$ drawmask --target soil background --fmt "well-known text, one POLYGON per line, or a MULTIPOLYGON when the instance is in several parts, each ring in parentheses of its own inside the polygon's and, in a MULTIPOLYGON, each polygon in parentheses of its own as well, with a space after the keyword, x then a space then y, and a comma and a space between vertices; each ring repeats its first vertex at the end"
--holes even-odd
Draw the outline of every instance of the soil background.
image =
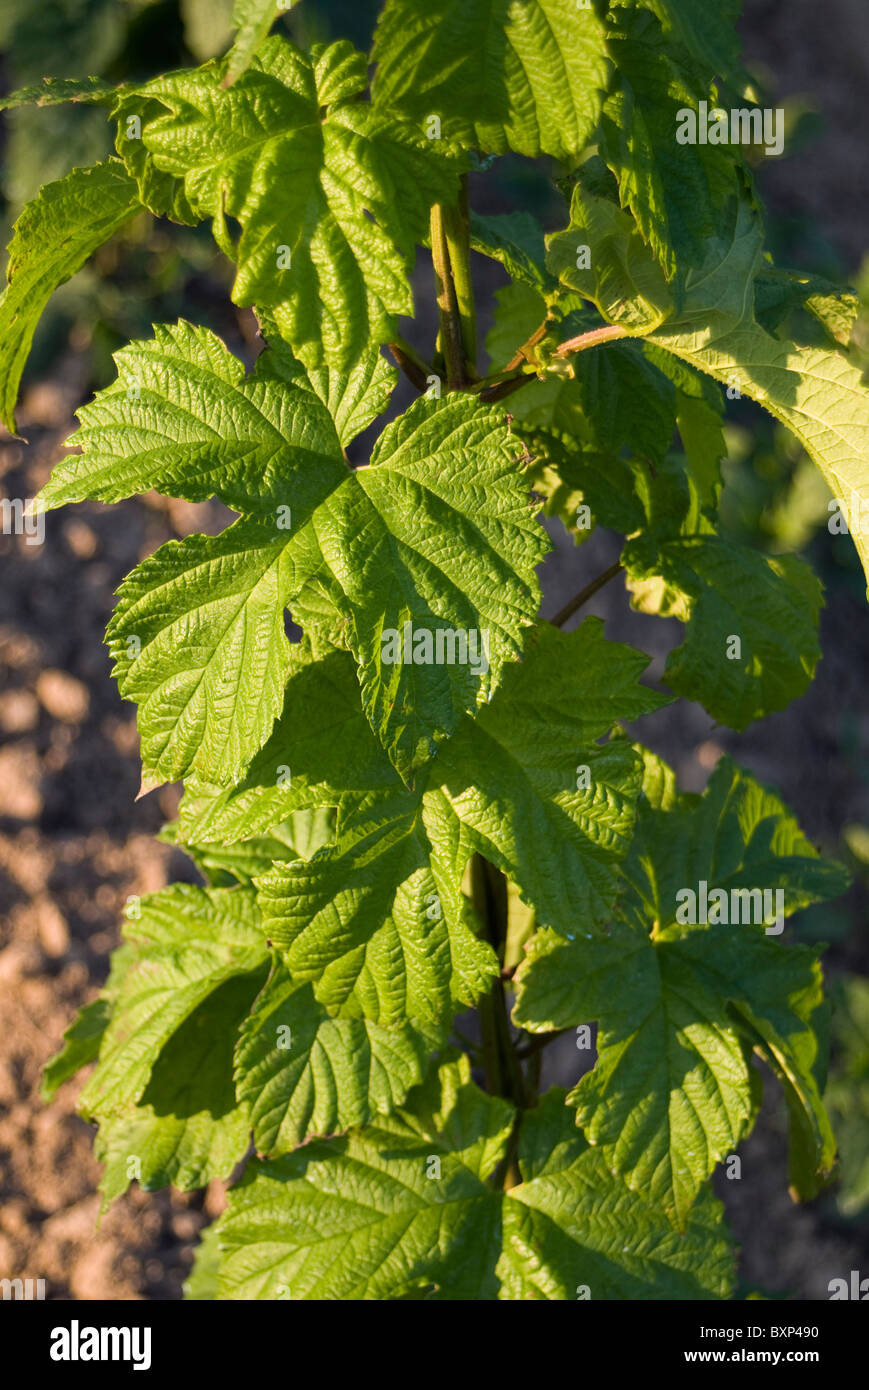
MULTIPOLYGON (((67 1083, 49 1107, 39 1099, 40 1071, 80 1006, 102 985, 127 896, 155 890, 173 878, 197 880, 189 860, 152 838, 177 807, 178 789, 169 787, 135 802, 139 776, 134 709, 119 699, 102 639, 117 584, 139 559, 173 536, 221 529, 227 515, 216 505, 195 506, 151 497, 114 506, 80 505, 48 516, 45 545, 0 536, 0 1207, 0 1276, 44 1277, 52 1299, 178 1299, 200 1227, 223 1208, 221 1183, 200 1194, 143 1193, 135 1186, 101 1218, 91 1129, 74 1112, 78 1081, 67 1083)), ((869 84, 869 7, 861 0, 747 0, 743 31, 747 61, 779 102, 799 100, 815 121, 814 138, 759 170, 760 185, 791 263, 810 265, 821 256, 852 276, 869 248, 866 95, 869 84)), ((823 662, 811 691, 791 708, 738 736, 716 727, 702 709, 681 701, 641 731, 676 767, 684 789, 700 790, 724 750, 782 793, 820 849, 836 853, 844 826, 869 823, 869 721, 864 694, 869 682, 869 627, 861 583, 836 571, 821 539, 815 555, 829 591, 822 624, 823 662)), ((787 1195, 785 1125, 774 1089, 753 1136, 742 1146, 743 1180, 718 1184, 741 1250, 745 1285, 804 1299, 826 1299, 828 1279, 869 1265, 869 1224, 841 1219, 830 1195, 796 1210, 787 1195)), ((27 444, 0 433, 0 492, 7 497, 33 497, 74 427, 73 409, 92 392, 87 350, 72 342, 25 392, 18 420, 27 444)), ((578 550, 553 527, 556 550, 542 569, 548 614, 615 558, 613 538, 601 533, 578 550)), ((680 627, 632 614, 617 583, 585 609, 606 618, 608 635, 633 642, 653 656, 650 677, 658 677, 680 627)), ((843 907, 856 924, 828 953, 829 969, 867 971, 866 894, 858 884, 843 907)), ((229 311, 225 331, 231 347, 253 356, 253 324, 229 311)), ((552 1049, 544 1080, 575 1081, 578 1054, 552 1049)), ((431 302, 430 273, 423 264, 417 277, 420 296, 431 302)))

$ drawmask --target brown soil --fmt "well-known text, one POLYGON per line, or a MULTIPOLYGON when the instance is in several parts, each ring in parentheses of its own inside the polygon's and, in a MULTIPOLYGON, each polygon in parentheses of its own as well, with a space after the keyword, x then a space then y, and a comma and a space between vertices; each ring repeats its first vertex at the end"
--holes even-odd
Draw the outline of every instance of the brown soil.
MULTIPOLYGON (((91 1000, 103 982, 127 896, 160 889, 171 878, 191 876, 187 862, 151 837, 174 812, 178 793, 171 787, 138 803, 137 739, 134 712, 117 694, 102 639, 115 585, 136 561, 169 537, 219 527, 217 507, 196 508, 156 499, 113 507, 81 506, 47 519, 47 544, 31 547, 25 537, 0 539, 6 560, 0 606, 0 1032, 4 1040, 0 1067, 0 1276, 46 1278, 49 1299, 178 1299, 199 1229, 223 1206, 219 1184, 206 1194, 145 1193, 134 1188, 99 1221, 99 1167, 92 1154, 92 1130, 73 1110, 79 1082, 67 1082, 47 1108, 39 1097, 40 1072, 80 1005, 91 1000)), ((0 442, 0 489, 5 497, 32 497, 44 481, 72 427, 69 408, 78 394, 74 359, 67 361, 72 380, 43 385, 26 399, 18 424, 30 443, 0 442)))

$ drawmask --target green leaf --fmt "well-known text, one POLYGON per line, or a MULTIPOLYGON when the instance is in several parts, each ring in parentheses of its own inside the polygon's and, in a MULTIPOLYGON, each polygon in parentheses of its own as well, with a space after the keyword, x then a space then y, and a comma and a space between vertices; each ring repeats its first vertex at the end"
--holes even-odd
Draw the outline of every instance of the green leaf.
POLYGON ((718 1205, 711 1197, 693 1219, 687 1239, 678 1239, 646 1203, 613 1178, 577 1135, 556 1092, 525 1118, 520 1139, 520 1163, 525 1181, 506 1193, 490 1183, 505 1155, 515 1113, 507 1102, 483 1095, 470 1081, 470 1068, 465 1058, 444 1065, 433 1079, 413 1093, 413 1107, 338 1140, 314 1141, 288 1157, 249 1167, 242 1182, 230 1192, 228 1209, 219 1224, 219 1299, 388 1300, 410 1297, 473 1301, 522 1296, 572 1300, 580 1283, 591 1285, 593 1297, 726 1297, 733 1276, 718 1205))
POLYGON ((185 195, 199 217, 213 217, 217 236, 239 263, 232 295, 237 303, 271 308, 282 334, 309 368, 329 365, 340 371, 352 368, 372 342, 386 342, 393 330, 394 315, 414 312, 409 273, 415 242, 425 238, 431 205, 454 200, 464 158, 445 143, 435 146, 419 128, 397 114, 359 100, 367 81, 364 57, 344 41, 306 55, 278 36, 266 39, 247 70, 230 88, 224 90, 225 63, 160 78, 138 89, 142 98, 160 102, 164 113, 143 123, 142 142, 158 169, 183 181, 185 195), (242 229, 237 248, 228 244, 225 217, 236 218, 242 229))
POLYGON ((681 45, 708 79, 716 76, 742 83, 746 80, 740 66, 740 47, 737 23, 742 7, 742 0, 716 0, 715 4, 698 6, 694 0, 614 0, 615 6, 648 9, 659 19, 668 42, 681 45))
POLYGON ((44 77, 42 82, 10 93, 0 98, 0 110, 32 105, 39 107, 70 103, 106 104, 113 100, 118 90, 113 85, 98 77, 63 79, 44 77))
MULTIPOLYGON (((180 224, 194 226, 203 219, 191 205, 186 195, 183 180, 159 168, 142 137, 142 132, 166 111, 160 101, 142 96, 140 88, 133 87, 128 89, 119 88, 112 105, 111 117, 116 126, 115 147, 128 173, 136 182, 141 203, 157 217, 167 217, 180 224)), ((215 226, 215 238, 230 255, 231 251, 215 226)))
POLYGON ((264 337, 268 340, 269 348, 257 361, 256 372, 257 379, 284 381, 311 390, 325 405, 332 419, 341 445, 345 447, 380 415, 386 412, 397 378, 397 371, 388 364, 378 347, 372 346, 351 369, 341 371, 328 362, 306 370, 281 339, 276 324, 261 313, 264 337))
POLYGON ((501 1281, 501 1300, 703 1300, 727 1298, 733 1282, 733 1257, 722 1220, 722 1207, 709 1191, 704 1191, 692 1210, 683 1233, 674 1232, 646 1191, 634 1192, 610 1172, 604 1154, 591 1148, 572 1125, 561 1088, 553 1088, 522 1120, 518 1162, 523 1182, 509 1191, 504 1203, 504 1248, 497 1271, 501 1281))
POLYGON ((709 95, 707 84, 700 82, 665 36, 654 14, 641 10, 617 8, 609 12, 618 27, 611 29, 607 49, 616 70, 616 81, 604 107, 601 129, 601 154, 618 181, 620 203, 632 213, 643 237, 652 248, 669 278, 700 261, 707 238, 716 235, 721 208, 733 191, 737 154, 732 147, 711 144, 681 145, 676 140, 680 111, 696 108, 698 100, 709 95))
MULTIPOLYGON (((679 312, 649 335, 647 346, 658 363, 660 349, 762 404, 794 433, 821 471, 850 525, 864 567, 869 576, 869 530, 863 521, 869 502, 869 478, 864 461, 869 450, 869 390, 863 382, 859 368, 838 352, 812 347, 800 347, 772 336, 753 317, 756 309, 770 325, 779 319, 768 294, 768 277, 763 268, 763 231, 755 206, 747 199, 732 199, 720 209, 716 227, 710 231, 702 260, 685 272, 679 312)), ((850 307, 833 309, 827 301, 816 309, 823 322, 840 335, 850 321, 850 307)), ((709 457, 697 478, 707 499, 714 484, 709 457)), ((613 344, 579 358, 604 359, 623 344, 613 344)))
MULTIPOLYGON (((334 839, 335 813, 333 808, 322 807, 291 810, 282 822, 271 827, 269 834, 251 837, 241 842, 202 841, 186 837, 179 820, 162 827, 158 839, 182 849, 190 856, 208 883, 216 887, 231 887, 238 883, 249 886, 255 876, 266 873, 273 863, 280 859, 311 858, 317 850, 334 839)), ((200 807, 208 798, 197 788, 200 807)), ((216 789, 209 789, 212 797, 216 789)))
MULTIPOLYGON (((525 1027, 566 1027, 600 1018, 597 1065, 570 1094, 580 1123, 591 1143, 606 1147, 607 1158, 633 1189, 645 1192, 681 1226, 703 1182, 747 1132, 753 1108, 744 1040, 727 1007, 730 1002, 753 1016, 773 1018, 778 1050, 793 1050, 807 1025, 800 1012, 803 997, 813 986, 811 953, 778 946, 751 927, 713 926, 687 934, 673 926, 657 930, 654 939, 625 927, 614 928, 608 943, 558 943, 552 933, 537 934, 529 950, 516 1021, 525 1027)), ((812 1102, 819 1106, 816 1088, 803 1070, 801 1079, 812 1102)), ((824 1147, 815 1154, 815 1166, 828 1165, 832 1154, 824 1147)), ((813 995, 820 996, 820 975, 816 970, 813 995)))
POLYGON ((747 1045, 756 1045, 786 1076, 798 1117, 803 1159, 811 1133, 811 1175, 829 1171, 834 1147, 813 1071, 818 1045, 809 1021, 821 998, 821 977, 814 953, 802 947, 784 947, 756 925, 764 908, 781 917, 812 901, 842 892, 846 881, 840 866, 820 861, 778 799, 724 759, 703 798, 682 797, 671 810, 645 809, 624 871, 632 890, 620 906, 625 921, 614 925, 608 939, 563 941, 550 932, 535 935, 519 973, 515 1022, 534 1032, 600 1021, 597 1066, 580 1081, 570 1098, 589 1141, 605 1146, 608 1159, 632 1186, 664 1205, 681 1227, 704 1180, 746 1133, 754 1116, 747 1045))
POLYGON ((255 1145, 260 1156, 287 1153, 312 1135, 325 1135, 368 1123, 400 1106, 410 1088, 421 1080, 431 1048, 439 1040, 436 1034, 405 1023, 388 1029, 364 1018, 331 1018, 307 984, 298 984, 278 961, 248 1020, 243 1024, 236 1048, 235 1071, 238 1100, 249 1103, 255 1145))
POLYGON ((440 754, 436 771, 452 809, 473 846, 517 883, 542 923, 570 933, 579 922, 587 933, 601 926, 608 916, 618 884, 616 866, 630 844, 642 769, 626 740, 599 743, 618 719, 631 720, 662 706, 667 699, 638 683, 649 658, 627 646, 606 641, 600 620, 590 619, 568 636, 546 626, 540 629, 514 676, 474 721, 466 720, 440 754))
MULTIPOLYGON (((646 518, 622 555, 638 609, 677 617, 688 624, 685 643, 668 658, 666 679, 677 693, 700 701, 714 717, 739 729, 763 715, 782 708, 808 687, 820 655, 816 630, 822 589, 806 566, 793 557, 770 558, 719 537, 702 510, 716 500, 721 437, 716 404, 700 393, 694 373, 684 379, 678 371, 669 373, 677 387, 676 414, 689 452, 696 483, 672 460, 657 458, 654 485, 637 474, 632 490, 643 502, 646 518)), ((760 231, 752 209, 745 204, 731 210, 731 220, 700 270, 686 273, 684 304, 679 317, 651 333, 645 349, 650 373, 664 365, 662 346, 675 353, 678 327, 686 325, 677 355, 690 365, 703 367, 703 352, 695 350, 719 321, 725 326, 742 321, 760 259, 760 231)), ((598 295, 598 306, 606 316, 642 322, 649 300, 633 282, 642 276, 625 262, 624 292, 630 307, 622 309, 598 295)), ((587 474, 581 454, 568 464, 567 476, 586 490, 593 513, 599 485, 594 473, 587 474)), ((616 362, 615 349, 636 349, 634 344, 617 344, 605 350, 581 355, 577 372, 582 373, 584 359, 601 372, 616 362)), ((550 263, 572 287, 579 277, 552 252, 550 263)), ((615 401, 614 390, 591 392, 593 401, 615 401)), ((607 437, 619 437, 614 420, 607 437)), ((621 526, 629 534, 632 518, 621 526)), ((721 373, 730 385, 736 377, 721 373)))
POLYGON ((235 784, 221 788, 191 777, 179 810, 181 838, 194 844, 217 842, 242 848, 237 842, 257 843, 254 837, 280 829, 282 837, 298 808, 335 805, 348 794, 399 788, 399 780, 364 716, 354 664, 349 653, 334 651, 315 662, 292 656, 283 710, 267 743, 235 784))
MULTIPOLYGON (((127 918, 124 935, 129 947, 124 973, 112 998, 112 1017, 101 1046, 98 1065, 81 1093, 80 1106, 84 1115, 112 1116, 140 1099, 152 1079, 155 1066, 181 1028, 201 1006, 208 1004, 224 983, 240 975, 249 979, 261 972, 268 956, 253 895, 243 889, 217 890, 178 884, 142 899, 138 917, 127 918)), ((174 1085, 175 1067, 169 1068, 168 1086, 174 1085)))
POLYGON ((295 981, 312 981, 317 999, 333 1012, 370 1019, 387 1027, 407 1019, 437 1022, 452 1011, 454 1000, 472 1004, 487 987, 498 966, 490 946, 476 939, 473 919, 461 893, 461 874, 469 853, 462 851, 459 825, 446 816, 435 792, 426 798, 398 791, 389 802, 375 797, 370 818, 357 812, 356 825, 339 832, 336 847, 323 850, 309 862, 278 864, 256 883, 266 934, 282 955, 295 981))
POLYGON ((581 415, 585 417, 584 438, 600 453, 623 448, 639 458, 650 459, 656 466, 662 466, 672 443, 677 420, 677 401, 672 384, 637 342, 618 342, 580 354, 575 365, 575 385, 563 389, 559 415, 566 421, 581 415))
POLYGON ((622 911, 635 927, 654 921, 672 925, 680 889, 697 886, 701 880, 728 893, 751 888, 784 892, 784 915, 789 915, 817 901, 837 897, 848 888, 848 874, 839 863, 821 858, 781 799, 724 756, 717 766, 702 797, 689 794, 674 798, 672 784, 661 764, 644 751, 647 770, 643 789, 655 812, 642 815, 624 870, 639 900, 622 898, 622 911))
POLYGON ((232 17, 233 23, 238 30, 223 83, 228 87, 249 67, 255 53, 268 33, 279 12, 287 12, 296 0, 263 0, 235 0, 232 17))
MULTIPOLYGON (((121 692, 138 703, 145 788, 195 771, 203 780, 226 783, 238 776, 264 744, 280 711, 289 665, 283 610, 287 605, 328 636, 338 626, 357 660, 366 715, 406 780, 469 711, 497 687, 504 665, 520 654, 523 632, 538 612, 537 569, 548 543, 530 508, 528 487, 517 464, 521 448, 500 411, 457 393, 435 402, 422 397, 381 434, 368 467, 348 470, 328 411, 313 392, 275 377, 274 366, 244 380, 240 364, 213 335, 181 323, 119 354, 120 380, 81 412, 80 454, 62 462, 39 498, 42 506, 88 497, 113 498, 153 486, 196 500, 213 494, 251 514, 217 537, 195 536, 165 545, 136 568, 124 583, 108 635, 121 692), (318 585, 326 614, 305 604, 305 589, 318 585), (123 388, 127 370, 135 383, 133 400, 123 388)), ((350 415, 367 408, 360 397, 350 415)))
POLYGON ((737 380, 743 393, 758 401, 793 433, 816 463, 848 522, 864 571, 869 578, 869 529, 864 522, 869 501, 869 475, 864 461, 869 443, 869 394, 858 369, 836 352, 799 348, 771 339, 754 325, 748 325, 711 339, 708 346, 696 348, 696 335, 671 333, 657 340, 684 359, 726 383, 737 380))
MULTIPOLYGON (((251 1123, 246 1103, 237 1104, 233 1083, 233 1046, 266 975, 264 967, 223 979, 165 1040, 138 1105, 129 1105, 101 1119, 95 1142, 96 1157, 106 1165, 100 1186, 106 1206, 125 1191, 133 1177, 147 1191, 171 1185, 183 1190, 204 1187, 214 1178, 227 1178, 248 1150, 251 1123)), ((177 968, 178 955, 172 954, 171 963, 177 968)), ((128 1019, 121 1013, 121 1029, 128 1019)), ((121 1011, 128 1001, 120 1000, 121 1011)))
MULTIPOLYGON (((295 703, 281 738, 289 766, 301 765, 301 794, 339 805, 336 840, 307 863, 279 863, 257 882, 267 936, 281 952, 295 980, 312 980, 316 997, 330 1009, 388 1024, 404 1019, 439 1019, 454 999, 472 1004, 487 986, 496 966, 493 952, 476 938, 461 884, 468 858, 476 850, 505 871, 542 921, 570 933, 580 920, 590 932, 604 925, 619 887, 617 865, 630 843, 642 775, 642 761, 624 739, 598 744, 618 718, 633 719, 662 705, 663 699, 637 682, 648 659, 630 649, 605 642, 601 623, 590 619, 570 637, 544 627, 529 644, 521 663, 512 665, 491 702, 461 724, 408 793, 365 743, 358 721, 336 718, 325 695, 322 716, 315 701, 317 664, 311 668, 309 704, 295 703), (334 749, 323 774, 347 761, 349 792, 306 780, 308 756, 330 730, 334 749), (311 731, 297 758, 289 739, 298 726, 311 731)), ((258 803, 254 783, 224 792, 212 807, 191 805, 198 833, 258 834, 282 808, 276 796, 258 803)), ((267 761, 255 775, 265 784, 267 761)))
POLYGON ((64 1047, 44 1066, 40 1095, 45 1102, 51 1101, 59 1087, 86 1065, 96 1060, 109 1018, 107 1001, 100 997, 81 1009, 78 1015, 64 1034, 64 1047))
POLYGON ((820 656, 817 627, 822 598, 821 586, 807 565, 793 556, 770 557, 720 537, 699 510, 696 488, 677 463, 668 463, 648 490, 646 530, 627 544, 621 557, 634 595, 633 606, 642 611, 677 617, 687 624, 684 643, 668 656, 664 679, 678 695, 697 700, 717 719, 740 731, 754 720, 785 707, 809 686, 820 656))
POLYGON ((684 643, 668 657, 664 680, 679 695, 699 701, 714 718, 740 731, 753 721, 786 707, 810 686, 820 655, 817 628, 822 588, 807 565, 793 556, 765 557, 746 547, 731 546, 715 537, 701 536, 664 542, 650 566, 636 560, 642 546, 630 543, 623 560, 639 600, 633 605, 647 612, 674 612, 688 622, 684 643), (673 587, 685 596, 685 609, 659 604, 657 577, 647 590, 642 582, 653 574, 663 576, 671 598, 673 587))
POLYGON ((394 1114, 344 1138, 313 1141, 290 1156, 249 1166, 241 1183, 231 1189, 229 1209, 220 1222, 219 1299, 392 1299, 434 1283, 440 1298, 494 1298, 497 1290, 494 1270, 500 1239, 501 1194, 486 1183, 502 1157, 513 1121, 512 1107, 505 1101, 485 1096, 470 1083, 467 1060, 446 1065, 423 1091, 414 1093, 414 1110, 394 1114))
POLYGON ((592 9, 579 8, 570 0, 435 0, 423 7, 408 0, 387 0, 380 17, 372 55, 378 64, 374 86, 375 100, 402 110, 422 124, 432 115, 440 116, 444 135, 487 152, 503 154, 509 150, 532 157, 546 153, 565 160, 580 153, 593 135, 608 74, 603 27, 592 9))
POLYGON ((659 325, 672 312, 673 302, 663 270, 643 240, 632 217, 606 198, 596 196, 580 184, 575 185, 571 203, 570 227, 548 238, 547 267, 566 285, 594 303, 607 320, 624 328, 627 333, 646 334, 659 325))
POLYGON ((0 418, 10 431, 15 433, 14 409, 20 380, 37 324, 53 291, 80 269, 90 255, 128 221, 140 206, 136 188, 118 160, 111 160, 88 169, 75 169, 64 178, 44 186, 36 199, 26 207, 16 223, 9 248, 8 283, 0 302, 0 376, 3 384, 0 393, 0 418))
POLYGON ((219 1229, 216 1223, 211 1223, 201 1234, 199 1243, 195 1250, 193 1267, 183 1286, 184 1299, 188 1301, 208 1301, 216 1299, 220 1260, 219 1229))
POLYGON ((137 703, 144 791, 197 769, 206 777, 230 780, 241 772, 268 737, 281 706, 289 665, 289 648, 284 629, 288 561, 286 535, 265 522, 241 520, 217 537, 193 535, 180 542, 169 542, 142 563, 124 580, 107 635, 121 694, 137 703))
POLYGON ((472 249, 502 263, 510 275, 512 283, 517 281, 543 294, 557 287, 545 265, 545 242, 543 229, 535 217, 526 211, 503 214, 483 215, 472 211, 470 217, 470 237, 472 249))
POLYGON ((521 449, 499 412, 456 393, 435 404, 422 398, 383 431, 374 448, 370 468, 355 471, 356 489, 345 488, 341 506, 332 507, 318 533, 321 555, 342 589, 335 602, 353 623, 348 639, 358 664, 365 712, 401 775, 408 777, 456 727, 461 716, 495 691, 507 666, 521 652, 523 631, 536 617, 539 590, 536 571, 549 544, 533 513, 518 460, 521 449), (392 647, 383 639, 386 632, 395 634, 392 647))
POLYGON ((81 427, 67 442, 83 451, 59 462, 39 497, 46 509, 89 498, 110 502, 151 489, 195 502, 217 495, 238 512, 276 514, 280 505, 292 501, 298 513, 309 514, 313 504, 345 478, 340 442, 327 407, 310 391, 284 381, 279 387, 256 375, 246 378, 243 365, 211 331, 180 321, 174 325, 155 325, 153 339, 134 342, 114 354, 119 377, 78 412, 81 427))
MULTIPOLYGON (((598 520, 586 505, 581 488, 571 481, 571 466, 580 446, 570 438, 545 431, 528 430, 521 426, 534 461, 532 476, 535 491, 544 498, 542 511, 545 516, 559 518, 567 531, 573 536, 575 545, 580 545, 590 537, 598 520)), ((620 461, 612 456, 600 460, 602 467, 612 464, 618 466, 620 461)), ((589 455, 583 455, 584 462, 589 463, 589 455)))
POLYGON ((791 430, 815 462, 849 522, 865 572, 869 575, 869 530, 862 520, 869 504, 869 475, 865 461, 869 452, 869 388, 863 383, 860 370, 839 352, 797 346, 770 336, 754 319, 752 284, 762 264, 762 230, 752 206, 742 202, 722 218, 717 237, 710 241, 705 263, 687 276, 685 301, 677 319, 666 323, 653 334, 650 340, 692 366, 755 399, 791 430))
POLYGON ((807 314, 823 329, 822 345, 848 348, 860 307, 859 299, 853 291, 835 285, 821 277, 794 271, 782 271, 767 267, 755 277, 755 317, 764 330, 772 336, 791 336, 796 341, 804 341, 805 329, 797 311, 807 314))
POLYGON ((701 506, 706 507, 714 504, 720 492, 721 482, 721 462, 727 457, 728 449, 723 427, 721 402, 712 403, 702 395, 688 394, 677 388, 677 424, 684 451, 696 485, 701 506))

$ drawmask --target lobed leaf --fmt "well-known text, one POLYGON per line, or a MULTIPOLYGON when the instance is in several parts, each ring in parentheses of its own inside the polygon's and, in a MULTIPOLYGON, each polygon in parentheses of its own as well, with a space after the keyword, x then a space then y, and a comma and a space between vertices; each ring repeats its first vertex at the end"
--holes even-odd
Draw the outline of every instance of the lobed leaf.
POLYGON ((76 1018, 64 1034, 64 1044, 60 1051, 50 1059, 43 1070, 40 1094, 45 1103, 51 1101, 59 1087, 86 1065, 96 1060, 109 1018, 107 1002, 104 998, 98 997, 80 1010, 76 1018))
POLYGON ((678 465, 667 465, 648 490, 646 529, 626 545, 622 557, 636 609, 680 618, 686 625, 684 643, 668 656, 664 679, 677 694, 699 701, 717 719, 736 729, 787 705, 810 685, 820 654, 817 627, 822 598, 821 585, 807 565, 793 556, 769 557, 719 536, 699 510, 697 488, 678 465))
POLYGON ((281 707, 289 666, 289 649, 284 626, 288 562, 286 536, 264 521, 241 520, 217 537, 195 535, 166 544, 132 571, 123 584, 107 635, 121 694, 137 703, 143 773, 142 792, 196 770, 220 780, 236 777, 266 741, 281 707))
MULTIPOLYGON (((539 588, 535 571, 548 543, 531 510, 508 423, 499 411, 460 394, 433 401, 422 398, 382 433, 368 467, 348 470, 331 416, 311 385, 288 379, 286 353, 267 353, 251 378, 214 335, 181 322, 118 354, 120 379, 81 411, 80 454, 63 459, 38 499, 44 508, 89 496, 109 500, 154 487, 197 501, 213 495, 248 514, 218 537, 196 536, 167 544, 136 568, 123 584, 108 636, 122 693, 138 702, 145 789, 191 772, 218 784, 236 778, 264 745, 280 710, 290 663, 283 614, 288 605, 327 642, 347 641, 359 667, 365 712, 400 773, 409 781, 466 712, 496 688, 506 664, 520 654, 523 632, 537 612, 539 588)), ((367 418, 383 379, 368 359, 341 415, 344 430, 367 418)))
POLYGON ((312 391, 284 381, 279 388, 257 374, 246 378, 243 365, 211 331, 181 321, 173 325, 155 325, 153 339, 134 342, 116 353, 117 380, 78 412, 81 427, 67 442, 83 451, 59 462, 39 497, 45 510, 88 498, 112 502, 149 489, 199 502, 218 494, 227 505, 249 514, 276 514, 278 506, 291 500, 298 511, 308 513, 329 487, 337 486, 344 477, 340 442, 329 410, 312 391))
POLYGON ((464 158, 448 145, 434 146, 417 126, 395 112, 359 100, 367 82, 364 58, 346 40, 306 55, 281 37, 265 39, 246 71, 226 89, 226 62, 159 78, 137 89, 140 100, 160 103, 162 113, 142 123, 142 144, 159 170, 182 182, 187 200, 199 218, 213 218, 217 236, 239 265, 232 294, 236 302, 269 308, 295 353, 309 367, 352 368, 372 342, 386 342, 393 330, 394 316, 414 311, 408 275, 415 242, 425 237, 431 205, 454 199, 464 158), (237 246, 228 240, 226 217, 235 218, 242 228, 237 246))
POLYGON ((519 973, 515 1022, 534 1032, 600 1020, 597 1063, 568 1098, 590 1143, 603 1145, 609 1161, 630 1185, 664 1206, 681 1228, 705 1179, 747 1132, 754 1117, 749 1057, 753 1044, 783 1072, 797 1121, 795 1135, 806 1176, 801 1195, 815 1195, 817 1178, 830 1170, 835 1147, 813 1074, 818 1047, 810 1021, 821 1000, 821 977, 814 953, 803 947, 783 947, 748 916, 755 903, 739 895, 782 884, 781 915, 809 901, 839 893, 846 884, 840 867, 820 861, 777 799, 723 759, 704 797, 681 797, 671 810, 644 809, 624 872, 633 889, 607 939, 563 941, 549 931, 535 935, 519 973), (716 905, 715 889, 738 901, 736 923, 716 905), (708 925, 697 919, 703 884, 713 904, 708 925), (683 890, 695 893, 694 923, 689 917, 683 890))
POLYGON ((570 1124, 560 1088, 551 1089, 536 1109, 527 1112, 520 1131, 519 1164, 523 1182, 509 1191, 504 1206, 504 1247, 497 1271, 501 1281, 500 1298, 514 1300, 654 1300, 677 1299, 704 1300, 727 1297, 732 1280, 732 1260, 720 1205, 707 1189, 695 1203, 682 1233, 671 1229, 647 1191, 634 1191, 610 1171, 605 1154, 590 1147, 570 1124))
POLYGON ((287 1158, 252 1166, 232 1193, 214 1241, 219 1245, 218 1299, 380 1299, 488 1300, 522 1297, 571 1300, 584 1283, 595 1297, 724 1297, 731 1281, 731 1263, 716 1201, 702 1203, 685 1239, 674 1236, 649 1204, 611 1175, 570 1124, 560 1095, 552 1092, 541 1108, 523 1118, 518 1159, 524 1181, 505 1192, 490 1182, 505 1154, 515 1115, 508 1102, 483 1095, 471 1082, 469 1064, 449 1061, 413 1096, 414 1106, 342 1139, 315 1142, 287 1158))

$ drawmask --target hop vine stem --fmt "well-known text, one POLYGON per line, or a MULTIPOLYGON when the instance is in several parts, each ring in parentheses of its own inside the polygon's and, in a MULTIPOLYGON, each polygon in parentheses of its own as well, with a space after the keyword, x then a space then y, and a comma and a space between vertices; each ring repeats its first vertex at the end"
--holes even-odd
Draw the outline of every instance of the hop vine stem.
MULTIPOLYGON (((481 1004, 482 1049, 488 1086, 492 1093, 505 1096, 521 1107, 527 1104, 526 1086, 511 1035, 503 980, 499 973, 481 1004)), ((506 877, 479 854, 474 854, 471 866, 471 884, 474 907, 483 925, 484 935, 502 962, 507 937, 508 895, 506 877)))
POLYGON ((458 205, 444 207, 444 230, 455 291, 465 372, 472 380, 476 378, 477 338, 476 305, 470 267, 470 219, 467 174, 461 179, 458 205))
POLYGON ((554 617, 549 620, 552 626, 560 628, 590 599, 623 569, 621 561, 617 561, 592 580, 561 608, 554 617))
POLYGON ((464 362, 462 330, 457 294, 450 254, 447 224, 451 222, 454 212, 444 205, 438 204, 432 208, 430 228, 432 256, 435 275, 437 300, 440 320, 440 344, 446 366, 447 386, 450 390, 463 389, 467 383, 464 362))

